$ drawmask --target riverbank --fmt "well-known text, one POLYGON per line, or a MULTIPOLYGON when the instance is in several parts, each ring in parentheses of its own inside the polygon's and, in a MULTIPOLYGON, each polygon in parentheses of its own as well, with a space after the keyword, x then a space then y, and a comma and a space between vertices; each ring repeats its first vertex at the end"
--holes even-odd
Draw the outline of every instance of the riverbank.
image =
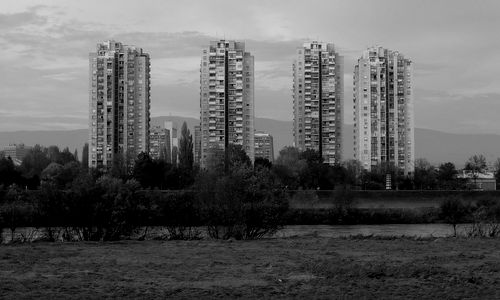
POLYGON ((251 241, 224 241, 210 240, 188 241, 126 241, 111 243, 37 243, 0 246, 0 295, 10 299, 35 298, 80 298, 85 299, 110 297, 117 298, 256 298, 282 297, 289 298, 394 298, 417 299, 427 298, 442 299, 474 298, 491 299, 500 297, 500 239, 478 239, 428 238, 424 239, 398 238, 343 238, 297 237, 251 241))

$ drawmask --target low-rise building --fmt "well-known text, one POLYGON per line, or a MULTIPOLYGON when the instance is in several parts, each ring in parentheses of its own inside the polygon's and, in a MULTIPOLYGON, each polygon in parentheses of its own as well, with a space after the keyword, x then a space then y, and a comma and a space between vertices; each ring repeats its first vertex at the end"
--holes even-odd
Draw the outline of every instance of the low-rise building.
POLYGON ((495 176, 493 172, 475 172, 464 170, 459 175, 458 173, 457 178, 466 179, 467 181, 467 187, 470 189, 479 190, 483 191, 484 190, 496 190, 496 180, 495 176))
POLYGON ((32 149, 33 148, 29 146, 25 146, 24 144, 9 144, 11 145, 4 147, 3 152, 5 157, 10 157, 15 164, 18 165, 22 162, 28 151, 32 149))

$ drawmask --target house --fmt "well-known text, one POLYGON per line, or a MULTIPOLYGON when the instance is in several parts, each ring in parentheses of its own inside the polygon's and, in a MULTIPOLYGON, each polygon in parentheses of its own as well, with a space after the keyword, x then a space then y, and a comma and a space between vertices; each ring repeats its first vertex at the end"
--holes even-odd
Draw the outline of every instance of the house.
POLYGON ((487 190, 496 190, 496 180, 495 176, 493 172, 475 172, 464 170, 459 175, 458 173, 457 178, 467 179, 467 186, 469 189, 480 190, 482 191, 487 190))

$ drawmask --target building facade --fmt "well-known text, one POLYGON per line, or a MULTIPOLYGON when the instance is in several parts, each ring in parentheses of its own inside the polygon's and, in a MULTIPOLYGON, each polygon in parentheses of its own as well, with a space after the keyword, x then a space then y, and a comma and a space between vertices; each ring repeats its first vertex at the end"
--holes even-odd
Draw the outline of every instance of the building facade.
POLYGON ((10 157, 12 160, 16 165, 20 165, 22 162, 27 153, 33 148, 29 146, 25 146, 24 144, 9 144, 11 145, 4 147, 3 152, 3 153, 6 158, 10 157))
POLYGON ((294 145, 301 151, 312 149, 320 153, 325 163, 332 164, 339 163, 342 158, 342 138, 343 116, 344 90, 343 67, 343 57, 338 54, 333 44, 329 43, 307 42, 297 49, 293 66, 293 96, 294 116, 293 125, 294 145))
POLYGON ((213 163, 223 161, 225 149, 231 144, 241 145, 252 161, 254 160, 254 58, 250 53, 245 51, 245 43, 227 40, 211 41, 209 46, 203 50, 200 68, 200 109, 201 155, 200 160, 202 168, 209 169, 213 167, 213 163))
POLYGON ((164 124, 164 128, 166 129, 168 137, 166 162, 169 163, 176 165, 178 161, 178 149, 179 145, 178 130, 178 126, 176 122, 170 121, 165 121, 164 124))
POLYGON ((124 45, 120 42, 108 41, 97 45, 96 52, 89 53, 89 167, 104 169, 112 166, 113 158, 117 155, 123 155, 129 164, 142 152, 149 152, 150 93, 150 56, 140 48, 124 45))
POLYGON ((271 134, 259 131, 255 133, 255 158, 259 158, 258 157, 267 159, 271 162, 274 162, 274 156, 273 137, 271 134))
POLYGON ((160 126, 155 126, 150 129, 149 148, 149 154, 152 159, 159 159, 166 160, 168 155, 167 154, 168 145, 170 136, 167 129, 163 128, 160 126))
POLYGON ((412 82, 412 62, 401 53, 380 47, 372 47, 363 52, 354 70, 354 146, 355 158, 368 170, 375 166, 384 164, 396 168, 400 174, 409 175, 414 173, 414 123, 412 82))

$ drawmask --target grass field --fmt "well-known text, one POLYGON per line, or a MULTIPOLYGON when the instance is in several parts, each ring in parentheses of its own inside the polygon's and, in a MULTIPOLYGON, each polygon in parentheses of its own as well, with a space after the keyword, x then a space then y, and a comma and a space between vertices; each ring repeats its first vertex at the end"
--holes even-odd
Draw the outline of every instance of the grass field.
POLYGON ((449 299, 475 298, 482 299, 500 299, 500 239, 430 239, 426 240, 378 238, 363 238, 335 239, 310 237, 249 241, 127 241, 112 243, 37 243, 0 246, 0 298, 11 299, 36 298, 79 298, 83 299, 122 298, 249 298, 348 299, 352 298, 449 299))

